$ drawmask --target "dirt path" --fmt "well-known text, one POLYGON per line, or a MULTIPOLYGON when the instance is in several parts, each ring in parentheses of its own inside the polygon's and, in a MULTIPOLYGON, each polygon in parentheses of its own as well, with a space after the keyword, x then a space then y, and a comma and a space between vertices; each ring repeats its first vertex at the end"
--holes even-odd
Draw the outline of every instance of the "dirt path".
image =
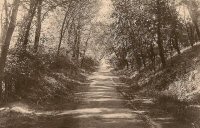
POLYGON ((84 100, 83 102, 78 109, 81 113, 77 113, 74 117, 78 119, 79 128, 143 128, 147 127, 146 122, 145 122, 141 119, 140 115, 143 111, 133 111, 127 107, 127 101, 124 100, 122 96, 121 97, 117 91, 115 86, 117 86, 113 81, 114 76, 110 73, 110 71, 106 65, 102 65, 99 71, 94 73, 89 79, 93 81, 90 85, 88 92, 83 92, 78 94, 84 96, 84 100))
MULTIPOLYGON (((147 128, 146 122, 141 119, 140 114, 144 112, 138 111, 133 111, 127 107, 127 101, 124 100, 122 96, 120 96, 116 89, 116 85, 113 81, 114 76, 110 72, 107 65, 102 65, 99 70, 89 77, 89 80, 92 81, 87 91, 85 92, 80 92, 75 94, 82 98, 82 102, 77 107, 72 110, 52 111, 39 111, 28 109, 22 105, 10 109, 15 113, 9 112, 9 119, 5 119, 6 128, 147 128)), ((0 110, 1 113, 8 111, 6 108, 0 110)), ((4 125, 0 123, 0 127, 4 125)))
MULTIPOLYGON (((72 110, 52 111, 39 111, 27 109, 23 107, 18 107, 12 108, 16 113, 10 113, 10 119, 5 121, 4 123, 7 123, 6 128, 162 128, 166 128, 174 126, 174 128, 184 128, 178 123, 171 123, 171 120, 174 121, 173 119, 164 113, 158 112, 151 107, 152 102, 147 99, 139 97, 132 101, 135 105, 144 105, 139 110, 129 109, 128 104, 131 101, 126 101, 122 95, 116 90, 116 86, 120 86, 121 83, 117 83, 112 80, 115 79, 119 79, 110 72, 108 65, 103 64, 99 70, 89 77, 89 80, 92 81, 87 91, 85 92, 80 92, 75 94, 82 98, 82 102, 77 107, 72 110), (147 113, 154 115, 154 119, 149 118, 147 113), (162 125, 164 124, 170 124, 168 125, 162 125)), ((0 114, 2 111, 6 111, 6 109, 0 109, 0 114)), ((0 121, 0 127, 5 128, 0 121)))

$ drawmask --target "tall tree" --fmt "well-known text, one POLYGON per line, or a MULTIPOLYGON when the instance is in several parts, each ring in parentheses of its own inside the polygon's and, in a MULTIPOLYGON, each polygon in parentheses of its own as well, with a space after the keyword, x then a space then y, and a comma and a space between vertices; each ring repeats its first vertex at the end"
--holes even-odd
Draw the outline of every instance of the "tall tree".
POLYGON ((179 54, 181 54, 180 48, 178 42, 179 44, 178 39, 178 30, 179 22, 178 15, 176 11, 176 8, 175 1, 176 0, 172 1, 172 5, 170 11, 170 13, 171 11, 170 16, 172 20, 171 23, 172 21, 171 25, 172 29, 172 33, 170 34, 172 34, 171 39, 172 37, 172 44, 174 48, 177 52, 179 54))
POLYGON ((157 24, 157 42, 159 50, 160 60, 161 58, 162 66, 164 67, 166 66, 166 62, 164 52, 163 43, 161 30, 162 26, 161 20, 162 22, 162 13, 161 15, 162 9, 161 7, 163 3, 163 0, 159 1, 161 0, 156 0, 156 8, 157 22, 156 20, 157 24))
POLYGON ((13 4, 12 13, 10 19, 10 20, 6 34, 4 42, 3 41, 1 49, 0 64, 0 99, 2 95, 2 86, 4 78, 4 69, 6 65, 6 61, 9 48, 11 39, 15 28, 17 16, 18 10, 20 4, 20 0, 14 0, 13 4))
POLYGON ((34 18, 36 10, 39 0, 30 0, 30 5, 28 13, 25 19, 24 20, 24 25, 23 25, 24 27, 22 29, 22 33, 19 38, 20 43, 22 43, 22 48, 23 52, 26 51, 29 39, 29 34, 33 18, 34 18))
POLYGON ((57 57, 60 53, 60 50, 64 36, 66 32, 66 30, 70 21, 71 16, 67 21, 67 19, 71 10, 69 9, 71 9, 71 5, 72 1, 71 0, 68 6, 68 8, 65 12, 64 19, 63 19, 61 28, 60 33, 59 42, 57 52, 57 57))
POLYGON ((38 50, 39 42, 40 41, 41 27, 42 23, 41 18, 42 8, 42 4, 43 0, 39 0, 37 7, 37 22, 35 34, 34 50, 35 54, 38 50))
POLYGON ((199 14, 200 16, 198 9, 199 11, 199 8, 198 1, 194 0, 184 0, 182 1, 185 5, 186 4, 187 7, 189 11, 190 16, 195 27, 199 40, 200 40, 200 31, 198 23, 199 14))
POLYGON ((1 21, 2 19, 1 23, 2 27, 1 30, 2 28, 1 33, 1 37, 0 38, 2 39, 0 39, 2 43, 4 41, 6 34, 6 32, 8 28, 9 22, 9 18, 8 20, 9 17, 8 10, 9 12, 8 8, 8 4, 7 0, 4 0, 4 8, 2 11, 3 13, 3 10, 4 10, 5 14, 5 22, 3 22, 3 15, 2 17, 1 21))

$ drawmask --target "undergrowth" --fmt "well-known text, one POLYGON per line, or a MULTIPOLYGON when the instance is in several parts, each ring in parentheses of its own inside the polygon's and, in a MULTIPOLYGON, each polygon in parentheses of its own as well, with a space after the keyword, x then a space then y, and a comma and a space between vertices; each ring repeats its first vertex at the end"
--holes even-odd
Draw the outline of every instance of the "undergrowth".
POLYGON ((198 125, 200 112, 198 108, 200 96, 199 90, 200 76, 199 69, 200 71, 200 46, 198 45, 184 51, 181 55, 177 55, 167 60, 168 66, 164 69, 160 69, 155 72, 150 70, 144 69, 139 72, 134 71, 129 69, 117 70, 113 72, 120 76, 120 80, 128 85, 128 89, 123 89, 123 87, 119 88, 122 91, 134 99, 134 95, 145 95, 143 96, 154 98, 156 101, 157 106, 168 112, 172 113, 176 119, 178 119, 194 123, 194 125, 198 125))
POLYGON ((86 82, 86 78, 89 73, 95 70, 95 66, 99 64, 93 59, 88 57, 83 60, 81 69, 79 65, 72 61, 66 56, 62 55, 56 57, 55 54, 34 54, 30 52, 26 52, 21 55, 21 53, 16 53, 16 51, 11 51, 8 59, 4 84, 4 91, 3 95, 4 97, 3 104, 11 102, 20 101, 25 101, 37 105, 51 105, 64 102, 77 102, 76 96, 74 94, 78 88, 83 85, 80 83, 86 82))

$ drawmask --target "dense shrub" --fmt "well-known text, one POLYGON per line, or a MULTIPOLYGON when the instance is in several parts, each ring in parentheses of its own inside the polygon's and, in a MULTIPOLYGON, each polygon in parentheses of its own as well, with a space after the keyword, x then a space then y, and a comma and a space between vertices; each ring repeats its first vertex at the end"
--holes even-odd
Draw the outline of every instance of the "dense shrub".
POLYGON ((24 92, 29 90, 30 88, 38 86, 41 75, 48 71, 48 66, 50 62, 51 64, 51 58, 50 60, 49 56, 43 55, 34 55, 30 53, 27 52, 23 54, 23 58, 21 54, 10 54, 8 62, 6 69, 5 83, 6 87, 11 88, 7 91, 10 92, 11 92, 21 97, 23 93, 24 92))
POLYGON ((122 59, 120 59, 116 57, 112 57, 110 60, 110 64, 115 67, 116 70, 120 70, 125 68, 126 67, 128 62, 127 61, 127 60, 120 58, 122 59))
POLYGON ((98 61, 93 58, 89 57, 84 57, 81 62, 81 67, 86 70, 93 71, 94 71, 96 66, 98 66, 98 61))
MULTIPOLYGON (((61 97, 58 95, 66 95, 67 89, 69 92, 69 89, 73 90, 73 85, 68 79, 80 80, 82 81, 84 76, 81 75, 81 71, 79 65, 72 61, 64 55, 57 56, 53 54, 42 53, 34 54, 30 52, 23 52, 10 51, 6 69, 5 82, 5 89, 4 94, 5 100, 27 99, 28 97, 31 101, 33 100, 42 102, 42 101, 58 97, 61 97), (63 78, 58 78, 57 74, 63 74, 63 78)), ((97 61, 89 57, 85 57, 82 61, 82 68, 88 71, 93 71, 95 66, 98 65, 97 61)))

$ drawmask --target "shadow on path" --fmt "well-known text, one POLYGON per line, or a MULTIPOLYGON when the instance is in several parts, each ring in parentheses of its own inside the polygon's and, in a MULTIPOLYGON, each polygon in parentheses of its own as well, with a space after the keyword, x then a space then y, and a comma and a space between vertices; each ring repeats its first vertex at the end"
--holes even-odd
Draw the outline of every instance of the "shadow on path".
MULTIPOLYGON (((28 109, 22 107, 18 107, 12 108, 13 113, 10 111, 10 118, 4 123, 7 123, 7 128, 159 128, 169 126, 167 127, 175 126, 175 123, 170 123, 174 121, 173 118, 160 112, 153 108, 153 102, 147 98, 142 97, 135 98, 132 102, 136 105, 140 106, 140 109, 135 110, 128 107, 128 104, 130 101, 125 100, 123 96, 122 96, 117 92, 116 87, 124 84, 118 83, 113 81, 113 79, 119 79, 113 75, 108 67, 105 63, 98 71, 92 74, 89 78, 90 81, 92 81, 88 88, 86 92, 80 92, 76 93, 77 97, 81 97, 82 102, 75 108, 71 110, 53 111, 36 111, 28 109), (151 119, 146 115, 151 115, 152 119, 151 119), (174 124, 172 125, 162 125, 164 124, 174 124)), ((173 128, 187 128, 179 125, 173 128)), ((0 111, 9 111, 5 108, 0 111)))

